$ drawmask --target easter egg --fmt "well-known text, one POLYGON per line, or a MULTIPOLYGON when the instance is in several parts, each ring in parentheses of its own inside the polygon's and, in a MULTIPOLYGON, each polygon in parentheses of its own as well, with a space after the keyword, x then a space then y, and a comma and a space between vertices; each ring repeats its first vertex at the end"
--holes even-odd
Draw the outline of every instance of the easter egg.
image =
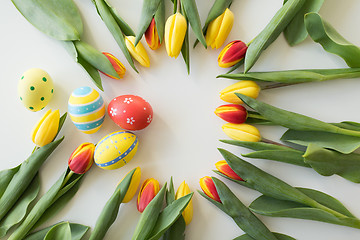
POLYGON ((148 126, 151 122, 153 118, 153 111, 151 105, 141 97, 134 95, 122 95, 115 98, 109 103, 107 111, 111 119, 118 125, 122 128, 128 130, 140 130, 148 126))
POLYGON ((100 140, 96 146, 94 154, 94 161, 98 167, 109 170, 111 170, 119 168, 123 166, 131 160, 135 154, 137 150, 138 146, 138 140, 136 135, 130 132, 126 131, 118 131, 107 135, 100 140))
POLYGON ((103 99, 97 91, 89 87, 85 86, 86 87, 81 87, 74 90, 71 95, 68 102, 68 112, 72 121, 77 129, 85 133, 90 134, 94 133, 98 131, 102 125, 105 117, 105 105, 103 99))
POLYGON ((24 73, 21 77, 18 84, 18 94, 22 103, 28 110, 33 111, 38 111, 44 108, 48 104, 51 99, 53 95, 53 83, 52 79, 47 72, 41 69, 37 68, 31 68, 24 73))

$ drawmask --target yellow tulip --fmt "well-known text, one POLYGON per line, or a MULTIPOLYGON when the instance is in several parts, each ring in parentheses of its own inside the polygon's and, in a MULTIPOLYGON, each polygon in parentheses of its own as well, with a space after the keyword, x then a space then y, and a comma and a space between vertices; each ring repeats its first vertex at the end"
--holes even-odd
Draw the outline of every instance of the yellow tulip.
POLYGON ((133 36, 126 36, 125 39, 126 46, 132 57, 141 64, 141 65, 145 67, 149 67, 150 65, 150 61, 147 53, 144 47, 141 42, 138 43, 136 47, 135 46, 135 37, 133 36))
POLYGON ((261 140, 261 136, 259 130, 255 127, 251 125, 243 123, 244 124, 239 124, 227 123, 222 126, 222 128, 226 135, 235 140, 253 142, 258 142, 261 140))
MULTIPOLYGON (((193 213, 193 207, 192 198, 184 210, 182 214, 184 218, 186 225, 187 225, 192 221, 193 213)), ((183 181, 179 187, 177 191, 175 196, 175 200, 176 200, 190 193, 191 193, 189 186, 183 181)))
POLYGON ((206 33, 206 41, 207 45, 217 49, 221 47, 225 41, 231 30, 234 22, 234 14, 227 8, 223 13, 211 22, 208 26, 206 33))
MULTIPOLYGON (((135 195, 140 184, 141 172, 140 166, 139 168, 138 166, 132 176, 128 190, 125 195, 122 202, 125 203, 129 202, 134 196, 135 195)), ((121 182, 125 177, 120 181, 121 182)))
POLYGON ((57 134, 59 126, 60 116, 59 110, 53 111, 50 108, 40 120, 34 127, 32 133, 32 140, 37 146, 41 147, 53 141, 53 140, 57 134))
POLYGON ((179 54, 181 50, 186 33, 187 29, 187 22, 185 18, 182 14, 178 13, 171 15, 167 20, 165 26, 165 42, 166 50, 169 56, 171 57, 175 57, 176 58, 179 54))
POLYGON ((234 94, 236 93, 240 93, 249 97, 256 98, 258 97, 260 91, 260 87, 254 82, 245 80, 247 81, 240 81, 227 87, 220 92, 220 98, 224 101, 231 103, 237 104, 241 104, 243 103, 240 98, 239 98, 234 94))

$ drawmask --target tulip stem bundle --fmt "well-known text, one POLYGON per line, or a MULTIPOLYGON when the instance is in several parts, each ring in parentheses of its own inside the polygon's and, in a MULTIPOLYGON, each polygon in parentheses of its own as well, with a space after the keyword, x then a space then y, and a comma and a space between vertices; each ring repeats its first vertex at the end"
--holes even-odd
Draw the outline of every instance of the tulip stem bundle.
POLYGON ((314 220, 356 228, 360 228, 360 220, 353 216, 339 201, 328 195, 315 190, 303 188, 294 188, 281 180, 267 173, 223 149, 218 149, 229 166, 242 180, 236 180, 226 175, 226 172, 217 171, 215 172, 241 185, 261 192, 263 195, 258 198, 251 203, 249 208, 254 212, 263 215, 278 217, 287 217, 314 220))
POLYGON ((26 217, 19 227, 15 230, 9 238, 9 240, 16 240, 24 238, 30 231, 34 229, 41 224, 45 222, 65 205, 69 199, 73 197, 77 191, 80 185, 80 181, 82 175, 74 175, 70 178, 67 177, 69 174, 72 175, 70 169, 67 169, 56 182, 41 198, 35 205, 27 215, 26 217))

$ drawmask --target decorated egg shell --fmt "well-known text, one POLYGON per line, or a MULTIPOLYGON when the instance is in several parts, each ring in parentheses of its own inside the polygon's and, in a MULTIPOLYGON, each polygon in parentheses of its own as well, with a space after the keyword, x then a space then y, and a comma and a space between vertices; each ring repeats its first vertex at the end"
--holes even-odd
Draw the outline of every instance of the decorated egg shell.
POLYGON ((37 68, 31 68, 24 73, 21 77, 18 84, 18 94, 22 103, 28 110, 33 111, 38 111, 44 108, 48 104, 51 99, 53 95, 53 83, 52 79, 48 73, 41 69, 37 68))
POLYGON ((151 105, 141 97, 134 95, 122 95, 115 98, 109 103, 108 108, 108 113, 111 119, 118 125, 122 128, 128 130, 140 130, 148 126, 151 122, 153 118, 153 111, 151 105))
POLYGON ((89 87, 85 86, 86 87, 81 87, 74 90, 71 95, 68 102, 68 110, 70 117, 76 128, 85 133, 90 134, 94 133, 98 131, 102 125, 105 117, 105 105, 103 99, 97 91, 89 87))
POLYGON ((107 135, 100 140, 96 146, 94 154, 94 160, 97 166, 104 169, 111 170, 119 168, 123 166, 131 160, 135 154, 137 150, 138 146, 138 140, 136 135, 130 132, 126 131, 118 131, 107 135))

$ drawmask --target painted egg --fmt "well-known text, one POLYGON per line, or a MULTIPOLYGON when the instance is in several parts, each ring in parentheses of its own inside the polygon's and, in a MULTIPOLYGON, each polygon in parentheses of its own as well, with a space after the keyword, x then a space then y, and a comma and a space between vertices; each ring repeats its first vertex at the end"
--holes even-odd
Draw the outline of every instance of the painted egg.
POLYGON ((91 88, 86 86, 87 87, 81 87, 74 90, 71 95, 68 102, 68 110, 70 117, 76 128, 85 133, 90 134, 94 133, 98 131, 102 125, 105 117, 105 105, 103 99, 97 91, 91 88))
POLYGON ((122 128, 128 130, 140 130, 148 126, 151 122, 153 118, 153 111, 151 105, 141 97, 134 95, 122 95, 115 98, 109 103, 108 108, 108 113, 111 119, 118 125, 122 128))
POLYGON ((53 95, 53 83, 52 79, 47 72, 41 69, 37 68, 33 68, 26 71, 21 77, 18 84, 18 94, 22 103, 28 110, 33 111, 38 111, 44 108, 48 104, 51 99, 53 95))
POLYGON ((107 135, 100 140, 97 145, 95 149, 94 156, 94 160, 97 166, 104 169, 111 170, 119 168, 123 166, 131 160, 135 154, 137 150, 138 146, 138 140, 136 135, 130 132, 126 131, 118 131, 107 135))

